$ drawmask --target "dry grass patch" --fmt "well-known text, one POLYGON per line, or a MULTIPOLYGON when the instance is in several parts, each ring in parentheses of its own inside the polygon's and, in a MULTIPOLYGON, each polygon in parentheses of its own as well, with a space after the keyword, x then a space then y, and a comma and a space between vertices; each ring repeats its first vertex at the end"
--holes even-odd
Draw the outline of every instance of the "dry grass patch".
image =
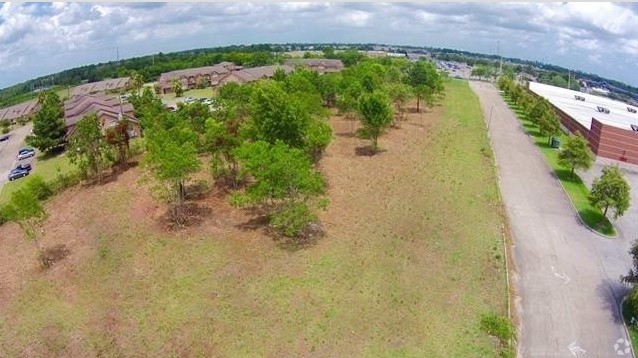
POLYGON ((495 178, 479 105, 466 83, 451 82, 443 105, 426 114, 410 113, 407 120, 378 141, 385 151, 372 157, 356 155, 355 149, 366 143, 349 135, 354 124, 335 116, 332 120, 336 135, 320 166, 328 178, 330 205, 321 215, 326 235, 304 250, 288 251, 258 229, 242 226, 252 219, 245 211, 232 207, 214 190, 196 202, 211 213, 196 226, 169 232, 160 223, 166 207, 155 202, 137 182, 141 169, 133 168, 106 185, 66 191, 46 204, 52 216, 47 222, 46 246, 65 242, 72 254, 46 272, 34 272, 33 248, 23 241, 14 224, 0 227, 3 247, 13 249, 14 255, 0 253, 0 271, 0 356, 221 356, 305 356, 386 356, 481 357, 497 355, 493 340, 479 329, 481 313, 492 311, 505 315, 506 295, 500 231, 501 219, 495 178))

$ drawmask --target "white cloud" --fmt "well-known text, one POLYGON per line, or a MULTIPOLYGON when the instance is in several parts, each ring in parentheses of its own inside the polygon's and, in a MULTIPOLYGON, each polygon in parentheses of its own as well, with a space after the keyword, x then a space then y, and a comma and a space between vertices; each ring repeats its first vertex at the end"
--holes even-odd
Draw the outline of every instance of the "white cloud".
POLYGON ((137 56, 160 51, 165 52, 238 43, 311 42, 378 42, 446 47, 485 53, 495 53, 497 40, 501 42, 501 53, 506 56, 537 60, 556 59, 557 64, 609 76, 638 86, 638 78, 631 67, 614 65, 638 60, 638 7, 625 4, 609 3, 465 3, 322 3, 318 2, 268 3, 36 3, 30 4, 4 3, 0 4, 0 87, 75 66, 115 59, 115 46, 119 46, 121 57, 137 56))

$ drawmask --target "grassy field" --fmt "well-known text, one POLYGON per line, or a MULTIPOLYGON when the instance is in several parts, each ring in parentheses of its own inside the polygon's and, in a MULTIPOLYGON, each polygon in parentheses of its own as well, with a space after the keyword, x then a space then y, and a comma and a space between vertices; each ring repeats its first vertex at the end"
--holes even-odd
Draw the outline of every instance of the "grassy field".
MULTIPOLYGON (((544 155, 547 161, 569 196, 583 222, 591 228, 605 235, 612 236, 616 235, 615 229, 608 219, 602 215, 602 211, 590 204, 588 199, 589 191, 587 187, 577 175, 573 176, 570 171, 558 163, 558 154, 557 150, 551 147, 547 136, 542 136, 537 128, 527 117, 523 110, 519 108, 503 93, 504 98, 512 110, 514 110, 517 116, 522 123, 526 131, 533 139, 538 148, 544 155)), ((566 138, 566 134, 561 134, 560 139, 562 143, 566 138)))
POLYGON ((10 198, 12 193, 28 182, 30 177, 35 175, 39 175, 46 181, 53 179, 60 172, 65 173, 70 170, 74 170, 74 166, 69 161, 67 157, 63 155, 52 157, 48 157, 40 154, 34 163, 32 163, 33 168, 29 176, 5 183, 0 190, 0 204, 5 202, 10 198))
POLYGON ((320 215, 327 233, 315 246, 293 251, 251 226, 250 216, 212 195, 198 203, 212 209, 208 219, 198 226, 177 232, 167 232, 157 223, 164 210, 139 184, 140 168, 134 168, 103 186, 70 189, 48 201, 47 245, 66 241, 72 253, 65 261, 47 272, 39 272, 18 259, 34 248, 17 237, 20 230, 14 225, 0 226, 0 235, 17 253, 0 253, 0 284, 6 289, 0 292, 0 356, 94 356, 335 357, 490 357, 499 355, 493 339, 480 329, 480 316, 491 311, 506 317, 508 300, 501 229, 503 221, 493 163, 479 104, 466 82, 451 81, 442 106, 425 115, 411 114, 409 120, 380 139, 381 153, 372 157, 356 155, 356 147, 365 143, 349 134, 351 122, 334 117, 335 138, 320 165, 329 183, 330 206, 320 215))

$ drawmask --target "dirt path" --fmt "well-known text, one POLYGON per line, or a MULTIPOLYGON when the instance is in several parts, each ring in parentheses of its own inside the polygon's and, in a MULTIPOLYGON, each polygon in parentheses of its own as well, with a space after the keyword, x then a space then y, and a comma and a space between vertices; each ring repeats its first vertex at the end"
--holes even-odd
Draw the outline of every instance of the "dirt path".
POLYGON ((480 98, 484 114, 490 125, 490 134, 500 176, 500 188, 509 218, 513 236, 513 253, 516 272, 514 282, 518 296, 515 300, 521 322, 519 329, 519 356, 524 357, 567 357, 571 356, 608 357, 617 356, 614 346, 618 339, 627 339, 619 315, 618 304, 625 291, 619 280, 619 275, 627 273, 629 260, 624 239, 610 240, 599 237, 580 224, 564 193, 541 155, 492 84, 481 82, 471 82, 471 86, 480 98))

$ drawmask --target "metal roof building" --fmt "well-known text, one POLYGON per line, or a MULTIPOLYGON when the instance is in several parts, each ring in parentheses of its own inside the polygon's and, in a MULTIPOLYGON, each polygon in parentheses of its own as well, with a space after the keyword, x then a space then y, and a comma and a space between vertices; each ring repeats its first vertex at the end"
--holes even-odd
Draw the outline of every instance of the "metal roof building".
POLYGON ((573 133, 579 132, 587 139, 592 150, 596 155, 610 159, 626 162, 638 165, 638 108, 625 103, 608 98, 534 82, 530 82, 528 86, 529 91, 536 95, 547 99, 553 106, 560 118, 561 124, 569 131, 573 133))

